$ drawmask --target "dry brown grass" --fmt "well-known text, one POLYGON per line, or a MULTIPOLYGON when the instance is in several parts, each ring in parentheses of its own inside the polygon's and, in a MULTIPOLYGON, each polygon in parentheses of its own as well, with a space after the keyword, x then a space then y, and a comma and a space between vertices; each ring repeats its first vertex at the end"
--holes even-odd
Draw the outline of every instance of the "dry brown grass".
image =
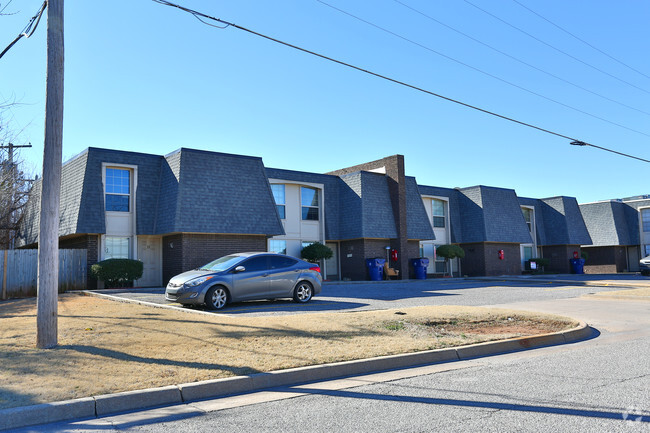
POLYGON ((34 299, 12 300, 0 304, 0 408, 12 407, 138 389, 311 365, 470 344, 477 342, 557 331, 575 326, 576 322, 566 318, 521 312, 470 307, 426 307, 364 312, 299 314, 286 316, 252 317, 209 316, 110 301, 94 297, 66 294, 59 297, 59 346, 49 350, 36 350, 36 304, 34 299))
POLYGON ((643 287, 641 288, 624 290, 620 290, 604 292, 599 292, 589 296, 614 298, 625 299, 646 300, 650 300, 650 287, 643 287))

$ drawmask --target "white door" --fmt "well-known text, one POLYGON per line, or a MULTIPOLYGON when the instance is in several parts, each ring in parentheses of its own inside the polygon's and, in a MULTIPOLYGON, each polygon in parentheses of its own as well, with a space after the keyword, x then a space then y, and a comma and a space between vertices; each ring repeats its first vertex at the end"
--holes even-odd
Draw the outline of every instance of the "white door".
POLYGON ((136 281, 136 285, 140 287, 162 287, 162 241, 161 237, 151 236, 138 236, 138 251, 137 255, 138 259, 143 262, 143 273, 142 277, 136 281))
POLYGON ((327 274, 326 278, 331 279, 338 280, 339 276, 339 269, 338 262, 339 264, 338 253, 338 243, 326 243, 326 246, 332 250, 333 254, 331 258, 325 261, 325 265, 327 274))

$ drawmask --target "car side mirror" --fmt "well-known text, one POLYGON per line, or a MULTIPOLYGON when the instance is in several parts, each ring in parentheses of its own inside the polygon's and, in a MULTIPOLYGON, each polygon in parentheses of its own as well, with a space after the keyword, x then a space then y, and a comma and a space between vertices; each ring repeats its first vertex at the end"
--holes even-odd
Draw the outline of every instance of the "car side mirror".
POLYGON ((237 266, 234 270, 235 274, 236 273, 244 272, 246 269, 245 267, 240 265, 241 266, 237 266))

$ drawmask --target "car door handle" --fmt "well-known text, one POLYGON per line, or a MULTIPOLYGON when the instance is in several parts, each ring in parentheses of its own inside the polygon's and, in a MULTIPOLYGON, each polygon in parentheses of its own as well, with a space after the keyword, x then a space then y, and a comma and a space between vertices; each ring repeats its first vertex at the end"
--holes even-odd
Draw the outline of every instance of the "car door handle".
POLYGON ((264 277, 268 277, 269 275, 270 274, 266 273, 262 275, 264 277))

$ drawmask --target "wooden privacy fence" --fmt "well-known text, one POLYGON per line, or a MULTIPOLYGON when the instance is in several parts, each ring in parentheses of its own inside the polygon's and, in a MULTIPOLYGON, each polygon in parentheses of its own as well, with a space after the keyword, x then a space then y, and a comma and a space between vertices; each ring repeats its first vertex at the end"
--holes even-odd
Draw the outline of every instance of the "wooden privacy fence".
MULTIPOLYGON (((1 299, 30 296, 36 295, 37 289, 37 272, 38 262, 36 249, 28 250, 0 250, 0 267, 1 299)), ((83 249, 59 250, 59 292, 70 290, 76 290, 85 289, 87 284, 87 252, 83 249)))

